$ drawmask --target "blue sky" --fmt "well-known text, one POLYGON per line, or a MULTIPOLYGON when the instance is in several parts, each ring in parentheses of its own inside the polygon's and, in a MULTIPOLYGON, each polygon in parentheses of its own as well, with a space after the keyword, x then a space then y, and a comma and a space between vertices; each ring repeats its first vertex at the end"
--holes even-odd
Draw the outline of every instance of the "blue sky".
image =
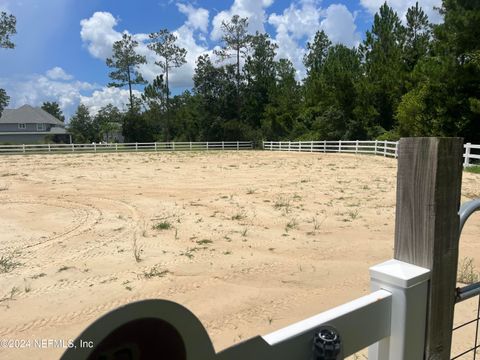
MULTIPOLYGON (((139 52, 147 56, 151 63, 139 69, 148 81, 160 73, 159 68, 153 65, 155 58, 143 41, 148 33, 166 28, 176 34, 180 45, 187 49, 187 64, 173 72, 170 82, 174 93, 190 87, 196 58, 203 53, 211 53, 219 43, 221 21, 229 18, 235 14, 249 17, 249 31, 267 31, 279 46, 278 57, 288 57, 297 68, 299 80, 304 76, 302 60, 305 50, 305 43, 312 38, 317 30, 324 29, 334 42, 356 47, 363 38, 365 31, 371 27, 373 15, 384 0, 196 0, 186 1, 160 0, 0 0, 0 10, 16 15, 18 34, 12 38, 17 47, 13 50, 0 49, 0 87, 5 88, 11 97, 10 107, 17 107, 26 103, 39 107, 43 101, 58 101, 68 118, 82 101, 95 113, 101 106, 111 103, 123 108, 127 99, 126 89, 107 88, 109 70, 105 64, 105 58, 110 56, 111 46, 125 31, 136 36, 140 43, 139 52)), ((440 5, 441 0, 426 0, 418 2, 436 23, 441 19, 432 7, 440 5)), ((402 16, 416 0, 389 0, 389 4, 402 16)))

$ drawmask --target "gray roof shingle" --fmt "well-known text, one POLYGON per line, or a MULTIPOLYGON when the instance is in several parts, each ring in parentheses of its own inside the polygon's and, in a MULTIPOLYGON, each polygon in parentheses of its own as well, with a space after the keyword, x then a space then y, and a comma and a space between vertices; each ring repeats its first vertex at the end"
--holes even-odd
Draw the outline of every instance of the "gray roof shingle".
POLYGON ((24 105, 17 109, 4 109, 0 118, 0 123, 12 123, 16 124, 21 123, 42 123, 49 124, 58 125, 62 127, 65 126, 64 123, 40 108, 35 108, 29 105, 24 105))

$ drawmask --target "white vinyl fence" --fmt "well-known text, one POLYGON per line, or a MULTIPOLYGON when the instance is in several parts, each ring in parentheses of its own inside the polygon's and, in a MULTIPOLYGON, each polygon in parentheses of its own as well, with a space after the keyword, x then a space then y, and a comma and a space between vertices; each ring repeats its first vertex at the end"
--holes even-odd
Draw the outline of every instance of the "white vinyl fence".
MULTIPOLYGON (((398 157, 398 142, 386 141, 361 141, 357 140, 351 141, 324 141, 263 141, 263 150, 278 151, 315 152, 332 153, 343 153, 370 154, 379 155, 387 157, 398 157)), ((464 145, 464 167, 475 165, 480 163, 480 145, 468 143, 464 145)))
POLYGON ((216 142, 165 142, 143 143, 108 143, 104 144, 100 143, 84 144, 41 144, 7 145, 0 145, 0 153, 20 154, 31 153, 53 153, 92 152, 96 153, 101 152, 125 152, 148 151, 189 151, 212 150, 246 150, 253 149, 253 143, 250 141, 218 141, 216 142))

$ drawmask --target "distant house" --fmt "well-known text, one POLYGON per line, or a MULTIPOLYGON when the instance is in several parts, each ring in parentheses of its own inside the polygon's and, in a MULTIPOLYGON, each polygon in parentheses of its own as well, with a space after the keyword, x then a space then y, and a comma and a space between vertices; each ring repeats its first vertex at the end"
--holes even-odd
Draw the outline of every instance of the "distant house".
POLYGON ((23 144, 27 144, 53 142, 71 143, 71 135, 66 131, 64 123, 40 108, 36 108, 29 105, 25 105, 17 109, 7 109, 3 110, 0 120, 0 143, 23 144))

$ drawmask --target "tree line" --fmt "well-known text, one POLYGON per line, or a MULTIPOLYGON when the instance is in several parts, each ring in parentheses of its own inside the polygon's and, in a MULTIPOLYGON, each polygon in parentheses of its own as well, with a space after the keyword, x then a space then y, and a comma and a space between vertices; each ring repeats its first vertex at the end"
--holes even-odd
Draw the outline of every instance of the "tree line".
POLYGON ((277 46, 267 33, 247 33, 248 19, 236 15, 222 24, 221 50, 215 52, 215 56, 201 55, 196 62, 192 89, 173 96, 170 91, 169 76, 171 70, 185 64, 186 50, 178 46, 176 36, 165 29, 149 35, 148 47, 157 54, 160 73, 150 84, 145 81, 139 71, 139 66, 146 63, 146 58, 137 53, 138 42, 128 33, 113 45, 112 56, 105 61, 110 70, 111 86, 129 88, 129 110, 122 112, 112 106, 103 109, 102 114, 91 118, 86 106, 80 105, 70 122, 70 130, 76 139, 93 141, 113 131, 122 131, 126 141, 148 142, 152 141, 281 140, 397 139, 403 136, 462 136, 468 141, 480 143, 480 2, 464 0, 444 0, 439 10, 443 23, 433 25, 418 3, 407 10, 404 22, 386 2, 380 7, 360 46, 351 48, 332 43, 324 31, 319 30, 312 41, 307 43, 304 64, 307 76, 297 82, 297 70, 290 60, 276 58, 277 46), (141 95, 136 97, 131 88, 144 85, 141 95))

